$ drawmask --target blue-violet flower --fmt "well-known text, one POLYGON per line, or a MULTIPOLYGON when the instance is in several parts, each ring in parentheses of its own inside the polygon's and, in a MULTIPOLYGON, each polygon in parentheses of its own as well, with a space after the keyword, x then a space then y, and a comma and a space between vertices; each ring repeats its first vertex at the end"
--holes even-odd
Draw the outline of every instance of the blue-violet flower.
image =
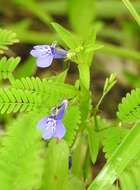
POLYGON ((41 131, 43 139, 47 140, 48 139, 55 137, 55 138, 59 138, 59 139, 63 137, 65 134, 66 130, 61 120, 62 120, 63 116, 68 104, 68 101, 66 100, 64 100, 60 105, 59 107, 56 107, 52 109, 51 114, 50 116, 45 117, 38 122, 38 126, 37 126, 40 131, 41 131))
POLYGON ((51 44, 53 45, 40 45, 34 46, 32 50, 30 52, 31 55, 37 58, 37 66, 40 67, 44 68, 45 67, 49 67, 51 64, 53 60, 54 59, 58 59, 65 58, 67 54, 67 51, 63 49, 56 46, 56 44, 51 44))

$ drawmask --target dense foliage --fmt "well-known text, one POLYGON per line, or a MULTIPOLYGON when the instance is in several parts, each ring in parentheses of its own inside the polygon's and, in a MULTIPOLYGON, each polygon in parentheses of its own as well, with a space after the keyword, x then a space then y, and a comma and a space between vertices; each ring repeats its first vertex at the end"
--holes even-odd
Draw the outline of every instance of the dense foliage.
MULTIPOLYGON (((105 65, 109 63, 111 55, 116 60, 108 66, 114 68, 115 62, 122 63, 117 68, 122 67, 123 60, 131 60, 132 66, 136 65, 140 61, 139 44, 138 36, 140 28, 140 17, 136 10, 140 11, 140 3, 137 1, 131 2, 127 0, 118 1, 114 0, 104 0, 100 1, 92 0, 77 0, 41 1, 31 0, 25 1, 19 0, 15 0, 7 4, 9 12, 12 8, 22 11, 16 16, 23 19, 16 21, 12 21, 8 24, 4 24, 4 19, 2 19, 2 25, 0 29, 0 80, 1 84, 0 93, 0 114, 1 122, 0 145, 0 190, 7 190, 86 190, 140 190, 140 162, 139 158, 140 152, 140 84, 139 73, 134 73, 133 70, 129 70, 129 62, 126 61, 126 68, 120 76, 120 71, 115 73, 113 69, 109 71, 105 65), (61 109, 66 112, 62 113, 61 122, 66 132, 63 138, 49 138, 44 140, 37 126, 39 121, 45 117, 52 119, 53 123, 60 121, 58 116, 61 109), (122 99, 116 108, 113 107, 113 98, 106 99, 112 89, 117 83, 127 86, 124 92, 129 91, 122 99), (44 53, 46 46, 43 50, 41 44, 49 45, 46 48, 57 52, 52 52, 49 64, 50 68, 37 69, 36 63, 44 53), (92 88, 93 83, 98 86, 92 79, 92 73, 97 72, 100 76, 106 74, 106 78, 100 92, 100 98, 92 88), (123 31, 116 30, 109 24, 114 22, 116 28, 121 16, 130 14, 133 18, 129 24, 127 17, 123 18, 123 31), (30 56, 30 52, 34 47, 37 52, 37 59, 30 56), (114 115, 109 115, 107 107, 111 105, 113 108, 114 115), (64 16, 68 16, 68 20, 69 26, 65 25, 64 16), (100 64, 104 59, 105 54, 107 61, 104 65, 100 64), (55 60, 60 52, 62 60, 55 60), (49 69, 54 67, 57 71, 56 74, 49 69), (68 106, 63 107, 62 102, 66 103, 68 100, 68 106), (61 63, 61 72, 56 69, 61 63), (76 77, 72 75, 71 70, 74 70, 76 77), (102 105, 105 99, 105 111, 102 105), (101 168, 99 164, 100 160, 103 167, 101 168), (131 91, 129 89, 137 87, 131 91), (60 48, 56 50, 56 46, 60 48), (52 65, 55 64, 56 68, 52 65)), ((2 3, 0 9, 3 18, 7 19, 8 15, 2 3)), ((45 51, 45 62, 48 59, 45 51)), ((44 130, 48 130, 48 126, 44 130)))

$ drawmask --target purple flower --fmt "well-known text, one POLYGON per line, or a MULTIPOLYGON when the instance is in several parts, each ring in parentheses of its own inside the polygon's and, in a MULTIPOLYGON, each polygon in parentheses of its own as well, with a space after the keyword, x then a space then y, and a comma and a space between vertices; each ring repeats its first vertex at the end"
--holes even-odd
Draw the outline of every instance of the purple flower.
POLYGON ((56 107, 52 109, 51 114, 50 116, 45 117, 38 122, 38 126, 37 126, 40 131, 41 131, 43 139, 47 140, 48 139, 53 138, 51 137, 59 138, 59 139, 63 137, 65 134, 66 130, 64 126, 63 125, 62 121, 61 121, 64 115, 65 109, 67 108, 68 102, 67 100, 64 100, 60 105, 59 107, 56 107))
POLYGON ((53 45, 40 45, 34 46, 32 50, 30 52, 31 55, 37 58, 37 66, 40 67, 49 67, 51 64, 54 58, 55 59, 65 58, 67 54, 67 51, 61 48, 57 47, 56 48, 56 44, 51 44, 53 45))

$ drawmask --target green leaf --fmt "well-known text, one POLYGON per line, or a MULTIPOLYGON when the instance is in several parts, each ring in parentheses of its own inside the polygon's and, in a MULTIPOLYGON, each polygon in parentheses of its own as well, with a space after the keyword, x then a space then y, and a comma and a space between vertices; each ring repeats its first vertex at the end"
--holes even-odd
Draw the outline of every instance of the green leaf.
POLYGON ((64 183, 68 178, 68 165, 69 151, 67 143, 63 140, 52 139, 48 146, 46 157, 45 169, 43 178, 41 190, 51 189, 54 190, 63 190, 64 184, 64 183))
POLYGON ((122 190, 131 189, 139 189, 140 187, 140 179, 139 181, 140 173, 140 162, 139 157, 140 153, 138 153, 137 157, 135 159, 131 160, 130 164, 129 164, 125 170, 119 177, 120 186, 122 190))
POLYGON ((121 190, 126 190, 139 189, 137 186, 137 185, 134 181, 132 173, 130 171, 126 171, 122 173, 120 179, 119 177, 120 186, 121 190))
MULTIPOLYGON (((97 116, 96 119, 97 124, 97 128, 99 132, 101 131, 105 131, 103 130, 110 128, 112 126, 110 122, 103 118, 99 116, 97 116)), ((95 120, 94 122, 94 127, 95 125, 95 120)))
POLYGON ((37 122, 38 118, 36 114, 30 113, 32 114, 24 115, 25 116, 21 115, 15 120, 15 118, 13 123, 10 122, 10 126, 9 126, 5 136, 2 140, 2 145, 0 148, 0 188, 3 190, 22 190, 35 189, 39 189, 39 188, 41 184, 41 179, 43 171, 43 163, 44 163, 42 155, 44 154, 44 146, 42 141, 40 141, 40 136, 38 132, 35 127, 37 122))
POLYGON ((34 58, 30 57, 30 58, 26 60, 28 61, 26 61, 20 65, 21 66, 17 68, 14 76, 16 77, 14 78, 29 77, 35 74, 36 69, 36 65, 34 61, 34 58))
POLYGON ((16 39, 16 34, 13 32, 9 30, 5 29, 0 29, 0 53, 3 53, 5 49, 6 50, 9 48, 6 46, 14 44, 15 43, 19 42, 17 38, 16 39))
POLYGON ((20 112, 27 111, 31 111, 35 109, 36 109, 36 107, 40 105, 40 101, 38 97, 34 94, 32 94, 29 92, 25 92, 21 90, 13 89, 0 89, 0 111, 3 115, 3 113, 8 113, 20 111, 20 112))
POLYGON ((60 37, 63 42, 71 49, 74 49, 80 45, 80 43, 74 35, 70 32, 64 28, 60 25, 56 23, 53 22, 52 24, 53 28, 54 28, 60 37))
POLYGON ((90 29, 92 25, 92 23, 95 17, 95 0, 69 0, 68 2, 68 6, 69 16, 70 22, 73 28, 79 35, 86 36, 89 34, 90 29))
POLYGON ((74 147, 72 153, 72 166, 71 171, 72 175, 76 176, 77 177, 82 180, 84 177, 83 171, 84 169, 85 163, 85 159, 87 155, 88 151, 87 140, 83 134, 81 133, 80 132, 77 136, 76 143, 75 141, 74 147))
POLYGON ((88 44, 85 48, 87 49, 85 51, 86 53, 93 52, 100 49, 104 47, 104 46, 100 44, 94 44, 96 43, 92 44, 88 44))
POLYGON ((66 69, 66 70, 55 76, 50 77, 49 80, 53 80, 53 81, 62 83, 65 82, 66 77, 67 75, 68 69, 66 69))
POLYGON ((103 150, 105 153, 105 157, 108 161, 109 159, 116 149, 121 143, 123 139, 129 131, 128 129, 116 127, 111 127, 107 129, 105 129, 102 133, 101 131, 101 135, 102 139, 101 139, 103 146, 103 150))
POLYGON ((70 175, 67 181, 66 181, 64 190, 75 190, 76 187, 76 190, 85 190, 84 183, 76 177, 71 175, 70 175))
POLYGON ((132 128, 126 136, 121 143, 114 152, 110 158, 101 171, 96 178, 89 187, 88 190, 95 190, 93 189, 99 190, 103 189, 108 185, 112 185, 114 182, 122 173, 128 166, 132 159, 136 159, 135 158, 140 151, 140 124, 138 124, 132 128), (136 147, 138 148, 133 148, 136 147))
POLYGON ((71 97, 76 95, 77 91, 76 90, 72 85, 66 84, 57 80, 53 80, 41 79, 38 77, 24 77, 26 78, 17 79, 12 82, 12 88, 17 89, 21 89, 21 90, 33 92, 38 94, 39 93, 45 93, 46 95, 50 95, 50 93, 54 95, 55 93, 59 92, 59 93, 64 95, 65 96, 71 96, 71 97))
POLYGON ((66 128, 67 129, 65 137, 64 137, 67 142, 69 145, 70 146, 72 145, 76 135, 76 131, 77 131, 79 126, 78 126, 80 122, 80 112, 78 107, 76 106, 69 106, 65 114, 63 121, 64 125, 66 128))
POLYGON ((84 87, 88 90, 89 89, 90 81, 90 70, 89 65, 82 63, 78 65, 80 74, 80 81, 84 87))
POLYGON ((89 127, 88 128, 87 130, 88 134, 88 140, 90 155, 91 159, 94 165, 95 161, 96 162, 99 151, 99 137, 97 132, 95 132, 93 128, 89 127))
POLYGON ((11 57, 8 59, 6 57, 2 57, 0 60, 0 79, 6 79, 8 78, 9 80, 13 79, 13 75, 12 73, 16 67, 19 63, 20 61, 20 57, 15 57, 17 58, 11 57))
POLYGON ((82 127, 85 128, 86 126, 86 124, 89 112, 91 108, 91 101, 90 92, 82 86, 81 91, 79 94, 79 98, 78 96, 79 102, 79 107, 81 114, 81 119, 82 127))
POLYGON ((17 79, 12 82, 12 84, 11 88, 15 90, 18 89, 19 91, 19 89, 25 92, 32 94, 37 97, 40 96, 41 106, 45 108, 50 109, 55 106, 59 103, 64 99, 67 99, 72 98, 76 96, 78 92, 74 86, 60 82, 56 80, 53 80, 41 79, 37 77, 30 77, 32 78, 27 77, 25 78, 17 79))
POLYGON ((125 122, 130 122, 130 123, 139 121, 140 117, 140 89, 138 88, 136 89, 131 91, 131 93, 129 93, 122 99, 122 103, 119 104, 118 109, 117 115, 119 119, 120 119, 125 122))

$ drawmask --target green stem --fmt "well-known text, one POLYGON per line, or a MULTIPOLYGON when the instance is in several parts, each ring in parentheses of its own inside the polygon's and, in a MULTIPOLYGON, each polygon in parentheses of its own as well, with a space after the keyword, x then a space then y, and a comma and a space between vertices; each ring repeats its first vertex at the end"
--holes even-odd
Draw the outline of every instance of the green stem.
POLYGON ((122 47, 114 46, 114 45, 102 42, 98 42, 102 45, 104 45, 104 47, 97 51, 99 52, 99 51, 106 54, 110 54, 118 56, 123 58, 135 60, 136 61, 140 61, 140 53, 134 50, 128 49, 122 47))
POLYGON ((122 0, 125 5, 129 11, 136 21, 139 26, 140 26, 140 17, 135 9, 129 0, 122 0))
POLYGON ((116 42, 121 44, 125 41, 129 41, 130 37, 130 35, 125 33, 124 31, 119 30, 109 27, 103 27, 102 30, 99 31, 99 33, 97 33, 97 36, 102 37, 100 38, 110 39, 116 42))
POLYGON ((42 32, 30 31, 26 31, 22 30, 24 31, 17 30, 13 28, 13 31, 15 31, 18 37, 18 38, 21 42, 28 43, 40 44, 40 43, 44 44, 45 43, 51 43, 58 38, 56 34, 50 34, 47 32, 48 33, 42 32))
POLYGON ((139 153, 140 149, 140 124, 137 124, 136 126, 131 129, 129 133, 115 151, 111 158, 108 161, 103 168, 99 174, 89 187, 88 190, 101 190, 105 189, 108 185, 112 185, 115 181, 120 175, 124 170, 132 159, 134 159, 137 154, 139 153))
POLYGON ((95 108, 96 112, 98 112, 100 105, 104 98, 106 94, 103 94, 99 100, 95 108))
POLYGON ((98 128, 97 115, 97 114, 99 110, 100 105, 106 94, 103 94, 99 100, 93 111, 93 115, 95 127, 95 130, 98 131, 99 129, 98 128))

